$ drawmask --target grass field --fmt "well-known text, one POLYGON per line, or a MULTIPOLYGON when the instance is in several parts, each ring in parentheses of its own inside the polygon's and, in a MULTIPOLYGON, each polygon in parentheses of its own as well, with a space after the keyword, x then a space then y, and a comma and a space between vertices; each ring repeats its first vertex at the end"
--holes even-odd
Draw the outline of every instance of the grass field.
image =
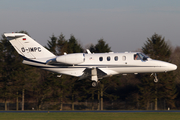
POLYGON ((81 112, 75 113, 66 113, 68 112, 60 113, 53 113, 49 112, 51 113, 0 113, 0 120, 180 120, 180 113, 173 112, 169 113, 159 112, 154 112, 132 113, 85 113, 81 112))

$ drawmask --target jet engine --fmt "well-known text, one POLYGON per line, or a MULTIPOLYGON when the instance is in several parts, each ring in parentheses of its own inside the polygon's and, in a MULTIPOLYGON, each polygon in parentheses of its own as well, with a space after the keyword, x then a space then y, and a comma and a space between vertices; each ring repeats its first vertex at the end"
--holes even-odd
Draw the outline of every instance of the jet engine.
POLYGON ((67 64, 71 64, 71 65, 83 63, 85 60, 85 54, 81 53, 74 53, 72 54, 68 54, 56 57, 56 62, 67 64))

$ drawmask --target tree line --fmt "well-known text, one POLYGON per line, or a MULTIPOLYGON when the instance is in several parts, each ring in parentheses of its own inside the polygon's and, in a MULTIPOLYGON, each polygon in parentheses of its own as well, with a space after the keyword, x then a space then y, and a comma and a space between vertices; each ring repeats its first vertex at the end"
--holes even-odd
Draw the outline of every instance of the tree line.
MULTIPOLYGON (((68 109, 64 106, 70 105, 68 108, 72 110, 77 109, 87 109, 86 102, 90 103, 90 109, 94 110, 113 109, 113 110, 120 109, 147 109, 145 110, 153 109, 157 110, 170 108, 175 109, 180 109, 180 95, 178 92, 180 88, 180 82, 179 68, 175 71, 166 73, 158 73, 159 82, 155 83, 150 74, 137 74, 139 75, 128 74, 127 76, 117 75, 100 80, 101 84, 95 88, 91 87, 91 80, 84 80, 78 81, 78 78, 70 76, 62 75, 59 79, 58 74, 36 68, 22 64, 22 59, 15 50, 6 38, 2 35, 0 42, 0 109, 8 110, 8 103, 14 103, 16 107, 15 110, 26 110, 32 108, 38 110, 46 110, 48 105, 48 109, 57 110, 63 110, 68 109), (82 103, 82 105, 77 105, 77 103, 82 103)), ((154 33, 151 37, 146 40, 140 51, 146 54, 153 59, 156 59, 174 63, 179 67, 180 65, 180 47, 178 46, 174 48, 160 35, 154 33)), ((65 53, 81 53, 86 51, 83 47, 72 34, 68 40, 62 33, 58 36, 52 35, 47 42, 46 48, 56 55, 61 55, 65 53)), ((95 45, 92 44, 87 47, 92 53, 100 53, 111 52, 111 48, 103 39, 99 39, 95 45)), ((28 34, 25 30, 19 32, 28 34)))

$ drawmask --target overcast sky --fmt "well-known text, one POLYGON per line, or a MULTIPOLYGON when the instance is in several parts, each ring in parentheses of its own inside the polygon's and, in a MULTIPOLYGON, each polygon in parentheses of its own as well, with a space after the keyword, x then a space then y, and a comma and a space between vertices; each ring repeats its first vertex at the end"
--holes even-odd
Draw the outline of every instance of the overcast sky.
POLYGON ((5 32, 14 32, 24 30, 28 32, 31 36, 33 38, 42 45, 46 45, 47 41, 52 34, 59 36, 62 32, 68 40, 72 34, 81 42, 84 47, 91 43, 96 44, 99 39, 103 38, 110 46, 112 51, 117 52, 134 51, 142 47, 146 40, 156 33, 165 37, 165 40, 170 40, 173 47, 180 46, 180 0, 0 0, 0 34, 3 34, 5 32))

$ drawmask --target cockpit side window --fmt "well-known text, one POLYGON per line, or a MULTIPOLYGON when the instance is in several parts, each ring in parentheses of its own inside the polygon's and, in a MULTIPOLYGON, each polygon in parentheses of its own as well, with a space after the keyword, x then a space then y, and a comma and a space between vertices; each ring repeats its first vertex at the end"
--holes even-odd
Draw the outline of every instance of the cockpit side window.
POLYGON ((146 61, 148 59, 146 58, 150 58, 142 53, 138 53, 134 55, 134 60, 139 60, 146 61))
POLYGON ((141 60, 138 54, 135 54, 134 56, 134 60, 141 60))

